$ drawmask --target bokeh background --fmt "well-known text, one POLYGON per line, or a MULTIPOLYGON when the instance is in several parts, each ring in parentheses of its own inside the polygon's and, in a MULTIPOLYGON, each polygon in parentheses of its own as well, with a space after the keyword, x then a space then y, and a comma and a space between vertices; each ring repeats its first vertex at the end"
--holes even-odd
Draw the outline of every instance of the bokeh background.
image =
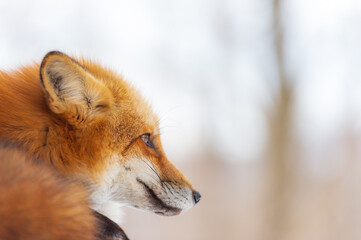
POLYGON ((132 239, 201 240, 221 239, 272 240, 345 240, 361 239, 361 0, 351 0, 124 0, 100 1, 88 0, 36 1, 0 0, 0 67, 7 70, 39 60, 50 50, 60 50, 72 55, 89 57, 111 67, 130 81, 150 100, 161 119, 162 140, 169 158, 184 172, 203 195, 201 202, 191 210, 175 217, 162 217, 132 209, 126 209, 124 229, 132 239))

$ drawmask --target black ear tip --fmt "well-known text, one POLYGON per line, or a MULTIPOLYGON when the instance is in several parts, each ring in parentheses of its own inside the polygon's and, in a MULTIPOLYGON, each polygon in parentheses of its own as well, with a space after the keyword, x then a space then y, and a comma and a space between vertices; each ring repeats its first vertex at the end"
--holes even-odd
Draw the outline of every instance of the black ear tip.
POLYGON ((43 68, 45 64, 47 59, 52 56, 56 55, 60 56, 58 55, 64 56, 65 54, 59 51, 51 51, 49 52, 43 57, 40 68, 42 69, 43 68))
POLYGON ((39 70, 40 78, 40 82, 43 88, 45 88, 44 82, 44 78, 43 74, 44 69, 48 62, 49 58, 53 56, 68 57, 67 55, 60 51, 56 50, 48 52, 43 58, 40 67, 40 72, 39 70))
POLYGON ((43 58, 41 65, 42 68, 44 64, 49 57, 54 56, 67 56, 67 55, 60 51, 54 50, 55 51, 51 51, 46 54, 43 58))
POLYGON ((46 56, 55 55, 66 55, 62 52, 57 50, 52 50, 54 51, 49 51, 45 56, 44 58, 48 57, 46 56))
POLYGON ((46 54, 43 58, 40 66, 40 76, 42 79, 42 74, 41 70, 43 69, 46 64, 49 57, 54 56, 59 56, 68 57, 67 55, 60 51, 54 50, 55 51, 51 51, 46 54))

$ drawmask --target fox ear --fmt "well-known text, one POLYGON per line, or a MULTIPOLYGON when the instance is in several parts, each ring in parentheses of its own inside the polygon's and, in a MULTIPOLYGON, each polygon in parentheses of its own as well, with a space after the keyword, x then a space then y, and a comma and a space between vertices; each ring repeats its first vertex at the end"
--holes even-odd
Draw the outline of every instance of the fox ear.
POLYGON ((60 52, 49 52, 44 58, 40 67, 40 77, 42 86, 47 98, 48 104, 51 110, 55 113, 64 116, 72 125, 85 124, 98 118, 104 116, 106 111, 110 108, 113 101, 113 96, 107 87, 99 81, 82 66, 72 58, 60 52))

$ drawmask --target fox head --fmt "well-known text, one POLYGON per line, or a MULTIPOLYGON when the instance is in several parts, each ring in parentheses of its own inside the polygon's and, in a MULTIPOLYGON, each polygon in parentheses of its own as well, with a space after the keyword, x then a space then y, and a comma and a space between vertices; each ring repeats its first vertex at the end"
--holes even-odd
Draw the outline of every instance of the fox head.
POLYGON ((50 52, 44 58, 40 67, 40 80, 51 120, 48 124, 44 148, 48 157, 52 159, 52 164, 86 185, 90 192, 90 200, 96 210, 102 205, 113 202, 131 206, 163 215, 175 215, 194 206, 200 199, 200 195, 186 178, 167 158, 162 147, 157 117, 153 112, 150 106, 142 97, 135 88, 114 73, 109 69, 104 68, 93 62, 82 59, 76 60, 60 52, 50 52))

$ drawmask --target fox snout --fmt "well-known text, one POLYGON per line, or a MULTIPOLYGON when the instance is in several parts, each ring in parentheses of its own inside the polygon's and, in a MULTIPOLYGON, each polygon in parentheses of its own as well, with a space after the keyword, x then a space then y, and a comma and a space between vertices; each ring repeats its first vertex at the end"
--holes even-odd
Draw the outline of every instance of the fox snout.
POLYGON ((170 176, 164 177, 153 163, 146 160, 141 160, 147 168, 142 167, 142 170, 137 177, 137 181, 141 187, 136 193, 142 199, 141 204, 136 206, 136 207, 145 209, 154 212, 158 214, 167 216, 176 215, 190 208, 199 202, 201 198, 201 194, 198 191, 194 190, 192 186, 176 168, 177 173, 169 170, 165 172, 174 173, 170 176))
POLYGON ((199 202, 201 198, 199 191, 195 190, 183 173, 176 168, 173 163, 169 161, 162 147, 159 135, 152 136, 152 134, 142 134, 128 149, 128 151, 123 153, 125 158, 120 166, 122 170, 119 174, 120 181, 118 186, 120 191, 125 188, 132 191, 125 193, 123 192, 118 195, 127 196, 126 200, 131 206, 148 211, 167 216, 176 215, 191 208, 199 202))

